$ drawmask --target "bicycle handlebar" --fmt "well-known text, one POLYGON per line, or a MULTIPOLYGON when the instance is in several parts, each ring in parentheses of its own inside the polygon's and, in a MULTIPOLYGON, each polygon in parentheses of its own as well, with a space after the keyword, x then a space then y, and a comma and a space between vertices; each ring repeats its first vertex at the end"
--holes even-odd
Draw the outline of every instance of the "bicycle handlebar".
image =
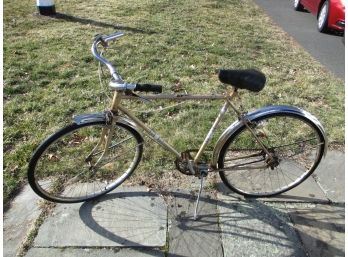
POLYGON ((122 32, 115 32, 115 33, 108 35, 106 35, 102 36, 102 38, 105 42, 112 41, 113 41, 120 37, 124 35, 124 33, 122 32))
POLYGON ((97 48, 99 44, 101 44, 105 47, 107 47, 107 42, 116 40, 118 38, 124 35, 125 34, 121 32, 117 32, 109 35, 98 35, 96 36, 91 49, 93 56, 100 62, 106 65, 108 68, 112 77, 116 82, 120 83, 124 83, 121 77, 111 63, 100 55, 97 48))
POLYGON ((112 79, 109 85, 113 90, 120 91, 124 91, 129 90, 147 92, 162 93, 162 86, 158 85, 148 84, 133 84, 125 83, 120 76, 116 70, 109 61, 100 55, 97 48, 100 43, 103 47, 107 47, 109 41, 114 41, 125 34, 121 32, 117 32, 109 35, 97 35, 94 40, 91 50, 94 57, 100 62, 106 65, 108 68, 112 77, 112 79))

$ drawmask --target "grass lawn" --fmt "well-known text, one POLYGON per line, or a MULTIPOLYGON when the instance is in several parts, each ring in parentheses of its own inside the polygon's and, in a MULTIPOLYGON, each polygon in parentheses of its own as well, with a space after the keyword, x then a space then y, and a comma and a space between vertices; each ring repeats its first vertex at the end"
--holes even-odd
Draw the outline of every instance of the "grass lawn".
MULTIPOLYGON (((108 52, 108 56, 113 60, 125 80, 129 82, 151 82, 164 85, 164 92, 221 93, 223 89, 215 75, 218 68, 257 68, 266 74, 268 79, 266 88, 259 94, 243 92, 245 109, 253 109, 272 104, 288 104, 302 107, 318 117, 326 129, 331 145, 344 145, 344 83, 324 68, 278 27, 250 0, 172 0, 114 0, 97 1, 62 0, 56 1, 56 8, 59 13, 56 17, 41 17, 36 14, 35 0, 4 0, 4 189, 4 202, 8 201, 26 180, 27 164, 32 152, 42 140, 62 126, 69 123, 73 114, 102 111, 106 108, 106 94, 111 95, 106 88, 100 89, 97 72, 97 64, 90 52, 92 37, 99 33, 105 34, 120 30, 126 33, 108 52)), ((142 113, 142 110, 173 105, 160 102, 148 104, 129 103, 149 125, 156 129, 164 138, 170 137, 169 142, 179 149, 198 148, 217 113, 220 102, 209 103, 202 102, 192 102, 157 113, 142 113)), ((145 148, 144 160, 135 174, 147 174, 151 172, 159 175, 165 170, 174 168, 172 157, 150 142, 145 148)), ((234 119, 231 114, 224 122, 224 126, 230 124, 234 119)))

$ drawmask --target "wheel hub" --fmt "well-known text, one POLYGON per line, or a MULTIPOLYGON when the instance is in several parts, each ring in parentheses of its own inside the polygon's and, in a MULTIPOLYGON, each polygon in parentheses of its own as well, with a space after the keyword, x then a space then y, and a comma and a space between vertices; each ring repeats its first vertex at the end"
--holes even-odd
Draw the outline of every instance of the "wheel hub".
POLYGON ((266 160, 267 166, 271 168, 273 170, 280 164, 280 160, 278 156, 276 155, 274 151, 272 153, 271 151, 271 156, 269 156, 266 160))

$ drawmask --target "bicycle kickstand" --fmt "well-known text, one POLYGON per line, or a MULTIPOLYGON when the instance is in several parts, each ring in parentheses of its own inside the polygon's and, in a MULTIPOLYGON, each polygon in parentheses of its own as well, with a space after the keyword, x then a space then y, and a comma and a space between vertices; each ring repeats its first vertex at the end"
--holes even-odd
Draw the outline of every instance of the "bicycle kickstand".
POLYGON ((200 187, 196 202, 194 214, 194 220, 197 220, 198 204, 199 206, 200 197, 202 192, 204 179, 207 175, 207 171, 205 170, 201 170, 200 173, 200 187))

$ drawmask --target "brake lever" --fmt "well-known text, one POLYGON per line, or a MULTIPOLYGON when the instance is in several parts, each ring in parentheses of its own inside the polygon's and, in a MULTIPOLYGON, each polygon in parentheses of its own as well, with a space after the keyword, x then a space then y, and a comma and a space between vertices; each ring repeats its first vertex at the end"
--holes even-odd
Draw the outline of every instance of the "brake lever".
POLYGON ((104 39, 102 34, 97 34, 94 36, 94 40, 97 41, 99 42, 97 43, 101 43, 101 45, 105 48, 109 47, 108 46, 108 44, 104 39))

